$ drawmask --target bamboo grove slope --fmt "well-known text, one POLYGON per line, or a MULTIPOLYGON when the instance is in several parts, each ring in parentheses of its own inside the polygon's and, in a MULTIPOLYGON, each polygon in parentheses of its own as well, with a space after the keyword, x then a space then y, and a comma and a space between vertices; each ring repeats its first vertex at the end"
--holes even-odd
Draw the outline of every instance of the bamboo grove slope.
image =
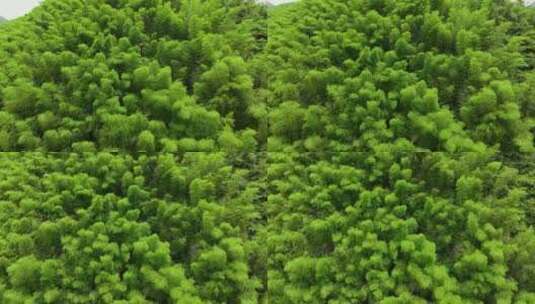
POLYGON ((534 96, 533 33, 534 11, 503 1, 322 1, 308 0, 281 10, 273 10, 265 58, 260 60, 269 68, 270 124, 268 172, 268 279, 271 302, 279 303, 534 303, 533 249, 535 237, 533 227, 533 113, 534 96))
POLYGON ((535 152, 533 138, 535 122, 535 11, 509 1, 449 0, 305 0, 289 5, 268 7, 247 0, 47 0, 29 15, 0 26, 0 303, 141 303, 216 304, 479 303, 535 304, 535 152))
POLYGON ((254 83, 247 60, 263 48, 267 35, 265 8, 248 1, 198 1, 110 1, 48 0, 41 5, 28 16, 8 24, 0 30, 1 60, 0 84, 2 101, 0 150, 5 151, 73 151, 78 152, 110 150, 115 151, 177 152, 182 151, 218 151, 223 143, 217 142, 220 136, 247 142, 247 149, 255 150, 259 122, 258 113, 262 113, 262 105, 255 96, 254 83))

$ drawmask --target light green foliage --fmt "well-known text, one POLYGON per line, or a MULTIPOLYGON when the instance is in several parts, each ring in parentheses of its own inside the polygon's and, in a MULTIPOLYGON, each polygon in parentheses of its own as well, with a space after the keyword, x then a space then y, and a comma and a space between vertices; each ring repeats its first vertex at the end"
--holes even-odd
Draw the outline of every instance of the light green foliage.
POLYGON ((357 303, 416 304, 535 303, 535 71, 535 11, 508 0, 302 0, 297 3, 268 8, 252 0, 46 0, 28 15, 0 26, 0 303, 223 304, 340 304, 357 303))
MULTIPOLYGON (((18 151, 37 150, 54 152, 73 151, 77 143, 94 142, 98 150, 113 150, 130 151, 138 148, 138 138, 143 131, 152 132, 154 144, 149 150, 159 151, 166 146, 159 142, 177 145, 179 140, 190 138, 216 141, 223 126, 231 126, 232 132, 237 133, 257 124, 256 119, 249 114, 249 109, 254 103, 253 82, 245 59, 260 51, 266 37, 265 8, 257 5, 252 1, 171 1, 167 0, 147 1, 94 1, 90 3, 62 0, 48 0, 27 16, 6 25, 0 32, 0 110, 11 114, 20 125, 15 128, 3 124, 0 131, 3 136, 2 151, 18 151)), ((199 147, 193 145, 185 148, 198 151, 199 147)), ((204 149, 218 151, 216 145, 204 149)))
POLYGON ((533 263, 527 255, 533 236, 533 203, 531 155, 533 151, 533 97, 529 88, 533 71, 525 63, 532 56, 526 48, 532 12, 506 1, 335 1, 304 0, 296 4, 274 9, 270 23, 270 37, 265 53, 258 58, 268 69, 270 135, 268 139, 268 236, 268 276, 270 300, 274 303, 528 303, 533 295, 530 278, 533 263))
POLYGON ((0 173, 1 178, 0 217, 6 222, 0 233, 1 250, 0 269, 0 285, 6 292, 0 295, 2 301, 8 303, 15 294, 42 303, 90 303, 96 301, 107 303, 136 301, 140 303, 219 303, 237 302, 241 299, 258 299, 259 277, 249 271, 255 265, 247 259, 247 248, 254 245, 253 235, 259 210, 258 202, 247 200, 245 196, 258 191, 254 183, 247 180, 248 174, 246 169, 236 170, 226 164, 226 154, 192 153, 179 157, 169 154, 134 158, 130 156, 101 153, 53 155, 34 153, 23 154, 8 153, 0 155, 0 162, 4 168, 0 173), (233 206, 241 206, 237 217, 233 206), (225 191, 225 196, 217 195, 216 191, 225 191), (46 172, 46 177, 39 177, 40 172, 46 172), (32 167, 32 173, 24 169, 32 167))

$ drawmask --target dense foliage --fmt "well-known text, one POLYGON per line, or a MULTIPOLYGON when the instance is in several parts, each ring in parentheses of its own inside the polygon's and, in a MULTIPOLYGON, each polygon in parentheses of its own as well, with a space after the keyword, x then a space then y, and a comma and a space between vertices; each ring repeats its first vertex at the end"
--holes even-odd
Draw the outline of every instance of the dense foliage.
POLYGON ((269 67, 270 123, 268 180, 270 193, 268 201, 269 294, 275 303, 535 303, 535 252, 533 169, 534 92, 533 45, 534 12, 505 1, 331 1, 309 0, 274 13, 265 57, 258 59, 269 67))
POLYGON ((0 303, 149 303, 210 304, 485 303, 535 304, 535 11, 508 0, 303 0, 298 3, 270 8, 248 0, 47 0, 27 16, 2 25, 0 37, 0 303))
POLYGON ((243 139, 247 142, 256 141, 257 109, 262 107, 256 98, 246 60, 262 49, 266 39, 265 9, 249 1, 200 0, 182 1, 139 0, 109 1, 56 0, 46 1, 26 18, 6 25, 0 33, 0 80, 2 107, 0 114, 0 150, 5 151, 100 151, 104 150, 177 152, 182 151, 218 151, 221 146, 218 140, 221 135, 243 139))
POLYGON ((257 303, 262 289, 261 264, 263 250, 253 239, 261 220, 261 187, 253 171, 246 167, 234 166, 225 153, 187 153, 179 157, 173 154, 133 157, 129 155, 102 153, 76 154, 6 153, 0 155, 0 218, 2 222, 0 233, 0 295, 3 303, 257 303))

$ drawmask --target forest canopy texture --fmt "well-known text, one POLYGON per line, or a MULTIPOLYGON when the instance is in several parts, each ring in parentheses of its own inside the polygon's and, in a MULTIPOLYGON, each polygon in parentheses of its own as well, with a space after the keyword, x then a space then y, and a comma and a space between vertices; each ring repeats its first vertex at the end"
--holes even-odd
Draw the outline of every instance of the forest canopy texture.
POLYGON ((0 304, 56 303, 155 304, 426 304, 535 304, 535 10, 507 0, 302 0, 293 4, 271 7, 249 0, 46 0, 27 16, 0 25, 0 304))

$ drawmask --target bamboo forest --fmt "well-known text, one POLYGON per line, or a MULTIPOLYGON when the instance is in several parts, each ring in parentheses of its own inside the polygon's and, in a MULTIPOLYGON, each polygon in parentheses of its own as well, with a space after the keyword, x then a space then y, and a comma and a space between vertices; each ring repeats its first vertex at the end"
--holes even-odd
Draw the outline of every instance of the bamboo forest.
POLYGON ((0 304, 385 304, 535 304, 535 8, 514 0, 303 0, 282 4, 251 0, 45 0, 28 14, 11 20, 0 19, 0 304))

